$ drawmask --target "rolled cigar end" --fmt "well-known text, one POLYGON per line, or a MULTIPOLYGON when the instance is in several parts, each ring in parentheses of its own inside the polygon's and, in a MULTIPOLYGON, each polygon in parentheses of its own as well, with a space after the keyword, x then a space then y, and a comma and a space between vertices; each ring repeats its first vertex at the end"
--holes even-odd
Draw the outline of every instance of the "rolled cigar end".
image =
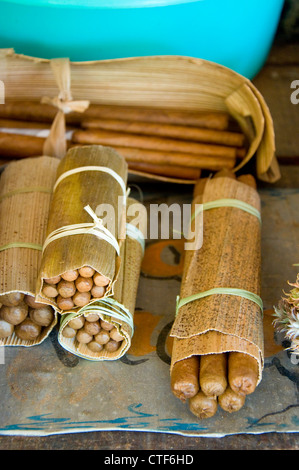
POLYGON ((111 331, 114 327, 115 326, 111 323, 107 321, 103 320, 100 321, 101 327, 101 328, 107 331, 111 331))
POLYGON ((24 321, 26 318, 28 314, 29 309, 27 304, 26 303, 22 301, 19 305, 10 307, 4 306, 1 307, 0 312, 0 317, 4 320, 13 325, 17 325, 24 321))
POLYGON ((93 282, 92 278, 79 276, 75 281, 75 285, 77 290, 80 292, 90 292, 93 286, 93 282))
POLYGON ((85 320, 89 322, 94 322, 99 321, 100 317, 98 314, 94 313, 89 313, 91 314, 86 315, 85 320))
POLYGON ((171 373, 171 386, 173 394, 183 402, 190 398, 195 396, 199 390, 199 360, 197 356, 192 356, 192 357, 176 362, 173 366, 171 373))
POLYGON ((68 298, 73 296, 76 292, 76 287, 74 282, 72 281, 67 281, 63 279, 62 279, 57 286, 57 290, 59 295, 64 298, 68 298))
POLYGON ((236 179, 236 176, 234 172, 229 169, 225 168, 215 173, 214 178, 225 177, 233 179, 236 179))
POLYGON ((61 280, 61 276, 60 275, 50 278, 48 278, 44 279, 44 282, 51 285, 55 285, 59 283, 61 280))
POLYGON ((34 323, 30 318, 26 318, 22 323, 17 325, 15 328, 15 332, 18 337, 19 338, 26 341, 33 341, 37 339, 41 332, 41 326, 34 323))
POLYGON ((100 344, 95 341, 92 341, 87 345, 89 349, 93 352, 98 353, 102 351, 103 349, 103 345, 100 344))
POLYGON ((94 336, 94 340, 98 343, 102 345, 106 344, 110 340, 110 336, 108 331, 102 330, 99 333, 94 336))
POLYGON ((245 400, 246 396, 244 394, 240 394, 233 391, 230 386, 228 386, 223 394, 218 397, 218 402, 220 406, 224 411, 228 411, 230 413, 238 411, 242 408, 245 402, 245 400))
POLYGON ((213 397, 208 397, 200 390, 195 396, 189 399, 189 408, 192 414, 196 415, 200 419, 204 419, 212 417, 216 414, 217 408, 217 400, 213 397))
POLYGON ((64 272, 66 273, 61 274, 61 278, 66 281, 70 281, 71 282, 76 280, 79 275, 78 271, 76 270, 72 270, 68 271, 64 272))
POLYGON ((120 342, 110 339, 104 346, 104 349, 108 352, 114 352, 118 350, 120 346, 120 342))
POLYGON ((90 292, 81 292, 77 291, 73 296, 73 301, 75 305, 75 306, 82 307, 88 304, 91 298, 91 296, 90 292))
POLYGON ((232 352, 229 353, 228 366, 228 381, 230 386, 235 393, 246 395, 253 393, 257 385, 258 379, 258 365, 256 360, 251 356, 245 353, 232 352))
POLYGON ((110 338, 115 341, 119 342, 123 341, 124 337, 123 336, 119 331, 118 328, 114 327, 110 332, 110 338))
POLYGON ((85 322, 83 329, 89 334, 93 336, 99 333, 101 329, 99 321, 93 322, 88 321, 90 322, 85 322))
POLYGON ((58 291, 55 285, 51 285, 51 284, 44 283, 42 291, 43 295, 44 295, 49 298, 56 298, 58 295, 58 291))
POLYGON ((24 298, 25 296, 26 295, 20 292, 11 292, 13 293, 5 294, 0 296, 0 304, 10 307, 17 306, 24 298))
POLYGON ((0 318, 0 339, 3 339, 8 337, 12 335, 14 331, 14 325, 0 318))
POLYGON ((74 318, 68 322, 68 326, 73 329, 77 330, 83 327, 85 323, 85 320, 84 316, 81 315, 81 316, 74 318))
POLYGON ((208 354, 200 356, 200 370, 199 377, 200 387, 204 394, 208 396, 212 396, 216 397, 222 394, 225 390, 227 386, 227 359, 226 354, 208 354))
POLYGON ((77 332, 76 331, 75 329, 70 327, 68 325, 64 327, 62 331, 62 335, 66 338, 73 338, 75 337, 77 332))
POLYGON ((109 284, 110 280, 105 276, 104 276, 99 273, 95 273, 93 277, 94 284, 97 286, 101 286, 105 287, 109 284))
POLYGON ((84 278, 90 278, 95 274, 95 270, 92 268, 88 266, 84 266, 78 270, 79 276, 80 276, 84 278))
POLYGON ((105 292, 105 287, 103 286, 98 286, 94 285, 91 290, 91 296, 95 298, 102 298, 104 296, 105 292))
POLYGON ((77 331, 76 337, 77 341, 81 343, 86 344, 90 343, 93 339, 93 336, 87 333, 87 332, 83 330, 85 329, 81 329, 77 331))
POLYGON ((56 298, 57 307, 62 310, 70 310, 74 307, 74 303, 72 299, 73 298, 63 298, 62 296, 58 295, 57 300, 56 298))
POLYGON ((26 295, 24 299, 24 300, 29 307, 32 308, 43 308, 44 306, 44 304, 36 301, 34 297, 29 295, 26 295))
POLYGON ((41 326, 47 327, 53 322, 54 318, 54 312, 52 308, 50 306, 44 305, 44 306, 40 308, 30 309, 29 311, 29 315, 32 321, 41 326))

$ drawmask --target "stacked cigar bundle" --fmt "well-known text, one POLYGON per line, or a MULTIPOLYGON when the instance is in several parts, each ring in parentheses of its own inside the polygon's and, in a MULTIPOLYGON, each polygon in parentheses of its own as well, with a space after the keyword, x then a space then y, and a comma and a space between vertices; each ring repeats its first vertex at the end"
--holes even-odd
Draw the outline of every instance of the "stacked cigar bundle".
POLYGON ((34 296, 26 295, 20 292, 15 293, 5 294, 0 297, 0 301, 2 305, 0 309, 0 339, 5 339, 11 337, 14 333, 19 340, 26 342, 36 341, 44 329, 50 326, 55 320, 55 316, 53 308, 51 306, 39 303, 36 302, 34 296))
POLYGON ((119 359, 130 348, 134 327, 134 313, 144 247, 144 240, 146 233, 146 214, 144 206, 131 198, 127 199, 127 230, 125 241, 121 246, 121 264, 117 279, 115 283, 113 296, 99 300, 82 309, 77 313, 72 313, 62 316, 58 338, 61 345, 72 353, 94 361, 119 359), (139 227, 131 225, 132 217, 129 213, 131 209, 139 214, 139 227))
POLYGON ((231 172, 222 171, 213 178, 199 181, 194 190, 193 210, 196 215, 196 204, 202 205, 203 215, 202 229, 203 240, 200 248, 185 252, 185 262, 177 313, 172 329, 173 343, 171 369, 171 387, 174 395, 184 402, 188 402, 190 411, 200 419, 214 416, 219 406, 224 410, 230 412, 237 412, 243 407, 247 395, 252 394, 261 380, 263 365, 263 339, 262 304, 260 297, 260 202, 255 186, 255 179, 250 175, 241 176, 237 179, 231 172))
POLYGON ((108 278, 98 273, 91 266, 84 266, 81 268, 67 271, 54 277, 48 279, 44 279, 41 295, 55 302, 59 310, 63 311, 72 309, 78 307, 82 307, 86 305, 91 301, 95 299, 101 298, 105 295, 107 287, 110 282, 108 278))
POLYGON ((52 192, 59 160, 54 158, 46 157, 30 158, 10 163, 1 176, 0 201, 0 263, 1 267, 0 282, 0 345, 5 346, 32 346, 41 343, 49 334, 57 322, 57 314, 55 309, 46 302, 40 303, 35 301, 35 292, 37 276, 42 254, 42 246, 45 235, 50 206, 52 192))
MULTIPOLYGON (((227 112, 215 112, 175 111, 162 109, 126 106, 93 104, 83 113, 70 113, 66 115, 66 123, 72 130, 68 142, 68 147, 84 145, 106 145, 114 148, 127 160, 130 171, 139 174, 146 174, 158 178, 190 182, 198 180, 203 170, 218 171, 225 168, 232 169, 246 154, 246 139, 227 112)), ((6 130, 28 125, 32 130, 36 122, 36 129, 40 129, 42 123, 48 128, 56 115, 54 106, 30 102, 12 102, 0 107, 1 126, 0 141, 1 157, 6 158, 19 158, 29 155, 40 155, 45 139, 32 135, 10 134, 6 130), (26 155, 23 152, 26 145, 26 155)))
POLYGON ((54 187, 43 250, 43 254, 38 277, 36 292, 37 301, 46 301, 52 305, 61 313, 76 311, 99 298, 112 294, 120 263, 119 242, 123 235, 123 227, 125 223, 125 212, 127 165, 124 159, 111 148, 99 146, 83 146, 76 148, 70 149, 60 163, 57 172, 57 179, 54 187), (108 204, 111 211, 109 229, 103 225, 96 212, 102 204, 108 204))

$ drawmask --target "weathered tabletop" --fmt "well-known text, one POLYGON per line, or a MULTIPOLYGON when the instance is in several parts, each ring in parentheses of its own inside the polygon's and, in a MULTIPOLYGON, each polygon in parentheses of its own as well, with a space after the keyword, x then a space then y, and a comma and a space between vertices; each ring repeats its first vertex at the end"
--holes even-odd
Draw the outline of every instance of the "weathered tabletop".
MULTIPOLYGON (((299 449, 299 435, 295 433, 281 433, 274 432, 258 434, 237 434, 220 438, 202 437, 187 437, 165 433, 125 431, 103 431, 95 432, 64 434, 42 437, 12 436, 0 436, 0 449, 33 450, 41 449, 66 450, 76 449, 135 450, 139 449, 150 450, 165 450, 178 449, 187 450, 200 449, 204 450, 219 449, 234 450, 239 449, 244 450, 299 449)), ((290 97, 292 91, 291 86, 292 81, 299 78, 299 44, 276 46, 272 50, 267 63, 261 72, 253 81, 265 97, 273 116, 276 135, 277 154, 281 162, 282 179, 273 185, 259 183, 259 189, 264 196, 271 198, 272 194, 284 196, 298 190, 299 186, 299 136, 299 105, 292 104, 290 97)), ((271 271, 276 289, 274 303, 279 297, 282 289, 286 289, 285 282, 290 279, 274 274, 281 273, 280 266, 284 264, 283 250, 277 249, 275 253, 271 254, 272 263, 266 263, 263 269, 267 270, 266 275, 271 271)), ((286 249, 294 242, 293 237, 298 235, 298 227, 294 225, 294 229, 291 233, 283 230, 284 220, 283 205, 281 210, 276 210, 276 226, 281 229, 280 233, 283 238, 279 242, 280 246, 285 243, 286 249)), ((175 195, 176 188, 169 186, 170 196, 175 195)), ((179 190, 188 193, 188 189, 179 190)), ((157 186, 157 190, 158 194, 161 189, 157 186)), ((147 193, 146 186, 143 192, 147 193)), ((265 230, 271 230, 266 226, 265 230)))

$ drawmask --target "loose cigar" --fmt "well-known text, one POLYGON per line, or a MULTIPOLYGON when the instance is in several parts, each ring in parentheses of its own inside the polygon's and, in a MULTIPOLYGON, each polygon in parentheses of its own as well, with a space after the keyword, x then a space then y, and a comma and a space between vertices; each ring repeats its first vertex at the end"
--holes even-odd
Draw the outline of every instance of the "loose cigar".
POLYGON ((54 318, 54 314, 53 310, 50 306, 44 305, 43 307, 39 308, 34 308, 29 310, 29 315, 32 321, 41 326, 46 327, 50 325, 53 322, 54 318))
POLYGON ((17 292, 11 292, 13 293, 5 294, 0 296, 0 304, 4 305, 9 307, 16 306, 23 300, 25 296, 23 293, 17 292))
POLYGON ((104 349, 108 352, 114 352, 118 350, 120 346, 120 342, 115 341, 111 339, 104 345, 104 349))
POLYGON ((197 394, 199 390, 199 356, 192 356, 189 358, 187 358, 180 361, 176 362, 173 366, 171 374, 171 387, 173 394, 183 402, 197 394))
POLYGON ((21 339, 27 341, 27 340, 32 341, 34 340, 40 335, 41 331, 41 326, 35 323, 28 317, 21 323, 15 326, 15 334, 21 339))
POLYGON ((258 380, 258 365, 256 360, 251 356, 247 354, 238 352, 230 352, 228 356, 228 380, 229 384, 233 391, 240 394, 247 395, 253 393, 256 387, 258 380))
POLYGON ((26 135, 16 134, 0 132, 0 156, 7 158, 15 158, 13 159, 21 158, 39 156, 43 155, 43 146, 46 139, 39 137, 26 135))
POLYGON ((72 328, 67 325, 63 328, 62 335, 66 338, 74 338, 76 335, 77 331, 73 328, 72 328))
POLYGON ((144 136, 136 134, 128 134, 114 131, 90 130, 75 130, 72 136, 72 143, 85 144, 95 144, 106 145, 116 147, 131 147, 143 149, 164 151, 169 152, 180 152, 199 155, 225 157, 228 158, 235 159, 237 155, 236 148, 220 145, 207 144, 180 140, 176 139, 166 138, 151 136, 144 136))
POLYGON ((66 272, 62 274, 61 273, 61 278, 65 280, 70 282, 75 281, 78 277, 79 275, 78 270, 71 270, 66 272))
MULTIPOLYGON (((139 121, 182 125, 186 125, 223 130, 227 129, 229 125, 229 114, 222 112, 213 112, 189 110, 178 110, 143 107, 131 106, 105 105, 99 105, 93 104, 83 113, 81 122, 86 119, 109 119, 126 120, 138 122, 139 121)), ((66 117, 68 120, 68 115, 66 117)))
POLYGON ((204 419, 209 418, 215 415, 217 410, 217 401, 215 397, 207 397, 200 389, 197 394, 193 397, 189 399, 189 408, 192 413, 200 419, 204 419))
POLYGON ((45 296, 51 298, 56 298, 58 295, 58 291, 55 285, 51 285, 51 284, 44 283, 42 291, 45 296))
POLYGON ((148 135, 166 137, 184 140, 225 145, 235 147, 241 147, 244 145, 245 137, 242 133, 196 127, 194 126, 172 124, 158 123, 151 122, 105 119, 88 119, 81 122, 81 127, 85 129, 107 130, 127 133, 132 134, 148 135))
POLYGON ((78 270, 79 276, 80 276, 84 278, 90 278, 95 274, 95 270, 92 268, 88 266, 84 266, 78 270))
POLYGON ((157 165, 171 166, 178 167, 182 166, 188 168, 204 170, 217 171, 226 168, 234 168, 236 162, 236 158, 230 158, 219 156, 214 156, 198 155, 173 151, 161 151, 138 148, 115 146, 115 148, 125 159, 129 165, 137 163, 145 163, 157 165))
POLYGON ((226 354, 208 354, 200 356, 199 381, 200 387, 204 394, 208 396, 216 397, 222 394, 225 390, 227 386, 227 359, 226 354))
POLYGON ((97 320, 96 322, 85 322, 83 329, 86 332, 92 336, 93 336, 99 333, 101 329, 100 324, 97 320))
POLYGON ((1 318, 0 319, 0 339, 3 339, 8 337, 12 335, 14 331, 14 325, 13 325, 10 323, 1 318))
POLYGON ((218 398, 218 402, 220 406, 224 411, 228 411, 229 413, 238 411, 241 409, 245 402, 245 395, 242 395, 233 391, 229 385, 224 392, 224 393, 219 396, 218 398))
POLYGON ((87 333, 84 329, 81 329, 77 331, 76 338, 80 343, 86 344, 92 341, 93 340, 93 336, 87 333))
MULTIPOLYGON (((229 117, 228 113, 221 112, 188 110, 181 110, 163 109, 133 106, 115 105, 91 104, 87 110, 83 113, 72 112, 65 115, 67 124, 77 125, 86 119, 118 119, 134 121, 142 121, 160 123, 180 124, 215 129, 224 130, 228 128, 229 124, 229 117)), ((58 109, 50 105, 32 101, 24 100, 2 104, 0 110, 0 118, 52 123, 58 109)))
POLYGON ((75 285, 76 289, 80 292, 90 292, 93 286, 93 282, 92 278, 83 277, 79 276, 75 281, 75 285))
POLYGON ((92 341, 88 343, 87 346, 90 350, 96 353, 98 353, 102 351, 103 349, 103 345, 100 344, 95 341, 92 341))
POLYGON ((24 321, 26 318, 28 314, 29 310, 28 305, 24 302, 22 301, 19 305, 10 307, 4 306, 1 307, 0 312, 0 317, 4 320, 13 325, 17 325, 24 321))
POLYGON ((176 178, 188 180, 198 180, 201 174, 201 170, 196 168, 192 168, 180 166, 157 165, 149 163, 136 162, 132 163, 129 162, 128 167, 129 165, 129 170, 134 171, 155 175, 157 175, 172 178, 176 178))
POLYGON ((75 330, 80 329, 84 326, 85 322, 85 318, 81 315, 81 316, 74 318, 68 322, 68 326, 75 330))
POLYGON ((64 298, 68 298, 73 296, 76 292, 76 287, 73 281, 67 281, 63 279, 58 283, 57 288, 57 290, 59 295, 64 298))
POLYGON ((72 298, 75 306, 82 307, 86 305, 90 302, 91 296, 90 292, 81 292, 77 291, 73 296, 72 298))
POLYGON ((98 273, 95 273, 93 277, 94 284, 97 286, 101 286, 106 287, 109 283, 110 282, 108 278, 98 273))

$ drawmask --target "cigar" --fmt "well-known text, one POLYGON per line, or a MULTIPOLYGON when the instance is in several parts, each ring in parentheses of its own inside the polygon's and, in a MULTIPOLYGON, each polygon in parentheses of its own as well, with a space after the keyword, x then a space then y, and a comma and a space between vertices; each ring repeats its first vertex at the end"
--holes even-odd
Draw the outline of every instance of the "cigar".
POLYGON ((122 132, 99 130, 83 130, 79 129, 74 131, 71 139, 72 143, 106 145, 116 147, 129 147, 170 152, 180 152, 198 155, 215 156, 235 159, 237 155, 237 149, 234 147, 186 141, 175 139, 152 136, 147 136, 135 134, 129 134, 122 132))
POLYGON ((233 391, 229 385, 224 392, 224 393, 219 396, 218 398, 218 402, 220 406, 224 411, 228 411, 230 413, 238 411, 242 408, 245 402, 245 395, 240 394, 233 391))
POLYGON ((215 415, 217 410, 217 399, 214 397, 209 397, 204 394, 200 389, 199 392, 193 397, 189 399, 189 408, 192 413, 200 419, 204 419, 209 418, 215 415))
POLYGON ((129 170, 130 170, 148 174, 151 175, 157 175, 165 177, 182 179, 195 181, 198 180, 201 174, 201 170, 196 168, 192 168, 180 166, 157 165, 149 163, 137 162, 128 163, 129 170))
POLYGON ((240 394, 247 395, 253 393, 257 385, 258 379, 258 367, 257 362, 254 358, 247 354, 238 352, 230 352, 228 356, 228 380, 229 384, 233 391, 240 394))
POLYGON ((206 396, 211 396, 216 397, 224 393, 227 386, 227 358, 225 353, 221 353, 219 354, 212 354, 202 355, 200 358, 200 370, 199 379, 200 387, 203 392, 206 396))
POLYGON ((171 372, 171 387, 173 394, 183 402, 190 398, 195 396, 199 390, 199 356, 192 356, 190 357, 179 361, 174 364, 171 372))
POLYGON ((8 158, 21 158, 39 156, 43 155, 43 147, 46 139, 44 138, 33 136, 0 132, 0 156, 8 158))
MULTIPOLYGON (((185 125, 222 130, 228 129, 230 119, 228 113, 223 112, 191 111, 164 109, 119 105, 113 105, 91 104, 84 113, 73 112, 66 114, 66 123, 73 125, 80 125, 83 120, 90 119, 105 119, 139 121, 185 125)), ((24 100, 2 104, 0 108, 0 118, 20 120, 52 123, 57 113, 57 108, 51 105, 33 101, 24 100)))
POLYGON ((235 147, 241 147, 244 145, 245 137, 243 133, 195 127, 193 126, 137 121, 132 121, 105 119, 88 119, 81 122, 81 127, 85 129, 105 130, 112 131, 122 132, 131 134, 150 135, 154 136, 167 137, 184 140, 217 144, 235 147))

